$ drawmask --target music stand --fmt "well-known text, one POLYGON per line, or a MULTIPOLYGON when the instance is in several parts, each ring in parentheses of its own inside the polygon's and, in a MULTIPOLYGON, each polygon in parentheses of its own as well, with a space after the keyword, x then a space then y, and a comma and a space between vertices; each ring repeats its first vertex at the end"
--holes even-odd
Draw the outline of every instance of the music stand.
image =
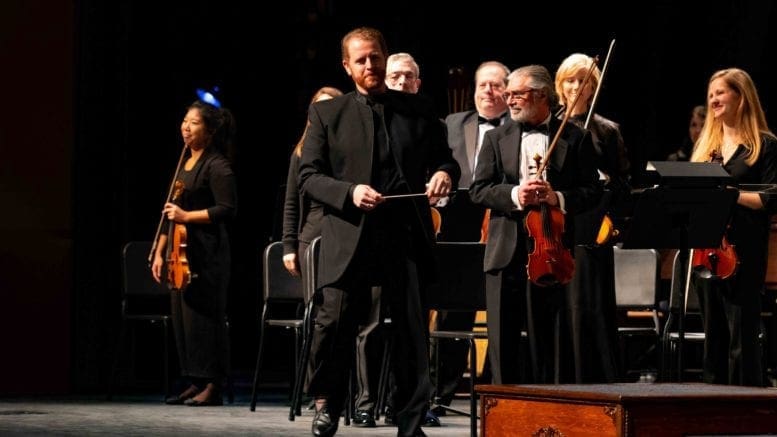
MULTIPOLYGON (((658 185, 644 190, 638 197, 630 225, 623 238, 623 248, 670 248, 679 250, 679 268, 672 282, 686 278, 690 248, 710 248, 719 246, 738 197, 738 190, 727 186, 733 181, 731 177, 719 163, 668 162, 648 162, 648 170, 655 169, 658 185)), ((678 320, 678 380, 682 380, 682 345, 684 341, 684 328, 685 306, 685 287, 681 286, 672 290, 672 304, 664 330, 664 345, 668 344, 668 330, 675 316, 678 320)))

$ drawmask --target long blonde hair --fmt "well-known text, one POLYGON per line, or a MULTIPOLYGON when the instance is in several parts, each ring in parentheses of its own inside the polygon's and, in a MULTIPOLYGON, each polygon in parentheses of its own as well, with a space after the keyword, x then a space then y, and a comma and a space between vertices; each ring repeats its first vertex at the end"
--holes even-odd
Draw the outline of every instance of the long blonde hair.
MULTIPOLYGON (((323 95, 327 95, 333 98, 339 96, 343 95, 343 92, 336 88, 326 86, 319 89, 313 96, 311 100, 310 104, 317 102, 323 95)), ((307 120, 303 132, 294 149, 294 153, 299 157, 301 157, 302 150, 303 144, 311 121, 307 120)))
MULTIPOLYGON (((740 138, 747 151, 746 165, 752 166, 759 157, 762 145, 762 135, 775 137, 768 127, 756 88, 748 73, 738 68, 730 68, 716 71, 709 80, 709 84, 718 79, 722 79, 727 85, 741 97, 736 112, 736 124, 739 128, 740 138)), ((715 118, 713 110, 708 110, 703 127, 695 146, 690 160, 694 162, 703 162, 708 161, 712 151, 718 151, 723 143, 723 125, 721 120, 715 118)))
MULTIPOLYGON (((562 62, 557 71, 555 77, 555 90, 559 97, 560 104, 565 107, 569 106, 572 102, 568 102, 563 92, 563 83, 566 79, 574 76, 581 70, 587 73, 593 63, 594 69, 587 85, 591 88, 591 92, 588 103, 586 101, 586 107, 589 107, 595 91, 600 80, 601 73, 597 65, 592 62, 593 58, 581 53, 574 53, 566 58, 562 62)), ((582 90, 579 92, 582 94, 582 90)))

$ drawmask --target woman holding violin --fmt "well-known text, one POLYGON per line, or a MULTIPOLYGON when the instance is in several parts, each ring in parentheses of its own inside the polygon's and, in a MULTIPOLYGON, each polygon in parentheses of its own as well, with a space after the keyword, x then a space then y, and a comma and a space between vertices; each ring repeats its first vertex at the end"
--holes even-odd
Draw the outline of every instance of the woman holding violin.
POLYGON ((167 399, 166 404, 185 404, 191 406, 222 405, 221 386, 228 368, 229 343, 225 317, 228 286, 231 268, 229 240, 225 223, 235 216, 236 206, 235 178, 225 154, 233 142, 235 125, 230 111, 202 101, 196 101, 189 107, 180 126, 185 148, 176 180, 182 182, 180 193, 175 202, 169 201, 164 205, 163 216, 167 225, 171 222, 177 226, 162 226, 153 258, 152 273, 157 282, 164 281, 163 271, 183 267, 170 261, 170 254, 185 255, 190 272, 191 282, 171 287, 171 301, 174 332, 182 376, 190 380, 189 386, 178 395, 167 399), (178 225, 183 225, 185 232, 185 248, 171 245, 169 232, 179 232, 183 229, 178 225))
MULTIPOLYGON (((761 319, 761 295, 764 291, 769 239, 769 215, 777 212, 777 198, 766 193, 740 191, 725 237, 734 247, 739 263, 735 273, 726 279, 719 275, 692 275, 691 285, 698 293, 705 332, 703 381, 709 383, 755 386, 764 386, 765 380, 759 338, 761 319)), ((738 68, 718 70, 711 77, 708 84, 706 120, 691 157, 692 162, 707 162, 714 154, 721 155, 723 168, 731 175, 736 184, 777 184, 777 139, 768 127, 756 88, 748 73, 738 68)))
POLYGON ((558 68, 555 78, 555 89, 559 96, 562 107, 556 117, 561 118, 569 111, 569 122, 590 132, 594 146, 593 157, 603 191, 602 197, 597 207, 575 216, 575 239, 574 252, 576 266, 571 286, 569 309, 576 383, 610 383, 618 380, 619 358, 617 336, 613 249, 611 241, 597 244, 596 240, 604 217, 618 204, 623 204, 630 194, 629 173, 630 166, 620 129, 618 124, 598 114, 593 113, 594 95, 602 80, 601 72, 592 58, 584 54, 576 53, 567 57, 558 68), (584 84, 587 75, 590 79, 584 84))
POLYGON ((543 66, 529 65, 510 72, 504 98, 510 109, 511 121, 486 133, 483 142, 470 191, 472 201, 491 209, 485 258, 487 314, 489 335, 489 355, 494 384, 530 382, 546 383, 571 381, 569 368, 554 372, 554 365, 570 363, 565 317, 568 286, 566 277, 554 277, 555 268, 549 271, 536 271, 527 267, 541 265, 560 267, 558 271, 572 272, 573 265, 557 266, 557 257, 544 249, 551 248, 554 253, 567 252, 566 260, 571 260, 568 249, 573 241, 573 224, 571 218, 578 212, 591 207, 600 198, 590 136, 577 126, 566 124, 552 116, 551 108, 558 102, 550 72, 543 66), (528 378, 520 372, 527 367, 528 357, 521 356, 521 330, 528 329, 530 344, 532 377, 528 378), (526 229, 525 219, 543 211, 539 218, 551 217, 554 222, 542 224, 542 229, 526 229), (544 164, 539 174, 534 157, 539 155, 544 164), (545 258, 545 262, 536 263, 536 257, 545 258), (561 346, 556 354, 555 343, 561 346))

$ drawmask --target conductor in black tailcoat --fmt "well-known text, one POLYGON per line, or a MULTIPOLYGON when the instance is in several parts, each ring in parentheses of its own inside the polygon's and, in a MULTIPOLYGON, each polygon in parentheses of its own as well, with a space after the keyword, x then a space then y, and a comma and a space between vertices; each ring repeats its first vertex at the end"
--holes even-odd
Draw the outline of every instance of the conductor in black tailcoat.
POLYGON ((401 436, 423 435, 420 426, 425 416, 431 392, 429 374, 427 318, 423 311, 420 292, 430 278, 423 273, 431 271, 434 239, 428 197, 446 196, 459 176, 459 169, 447 145, 443 128, 429 101, 420 96, 387 90, 384 84, 387 49, 382 33, 372 28, 359 28, 348 33, 342 40, 342 64, 354 82, 357 90, 337 98, 311 105, 309 112, 311 126, 304 144, 300 170, 300 188, 304 194, 324 204, 312 349, 313 371, 307 393, 316 399, 316 412, 311 429, 315 436, 334 435, 343 408, 358 326, 369 314, 371 287, 380 286, 388 302, 397 339, 393 353, 393 369, 397 383, 395 402, 397 427, 401 436), (387 195, 427 193, 407 198, 385 199, 387 195))

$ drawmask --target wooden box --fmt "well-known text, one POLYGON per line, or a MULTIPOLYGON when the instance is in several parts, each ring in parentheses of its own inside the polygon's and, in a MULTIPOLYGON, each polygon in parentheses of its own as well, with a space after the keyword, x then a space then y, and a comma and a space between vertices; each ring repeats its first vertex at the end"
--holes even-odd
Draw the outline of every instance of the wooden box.
POLYGON ((619 384, 561 385, 477 385, 476 392, 480 395, 481 437, 512 436, 559 437, 586 436, 655 436, 752 435, 777 434, 777 390, 769 388, 744 387, 691 383, 624 383, 619 384))

